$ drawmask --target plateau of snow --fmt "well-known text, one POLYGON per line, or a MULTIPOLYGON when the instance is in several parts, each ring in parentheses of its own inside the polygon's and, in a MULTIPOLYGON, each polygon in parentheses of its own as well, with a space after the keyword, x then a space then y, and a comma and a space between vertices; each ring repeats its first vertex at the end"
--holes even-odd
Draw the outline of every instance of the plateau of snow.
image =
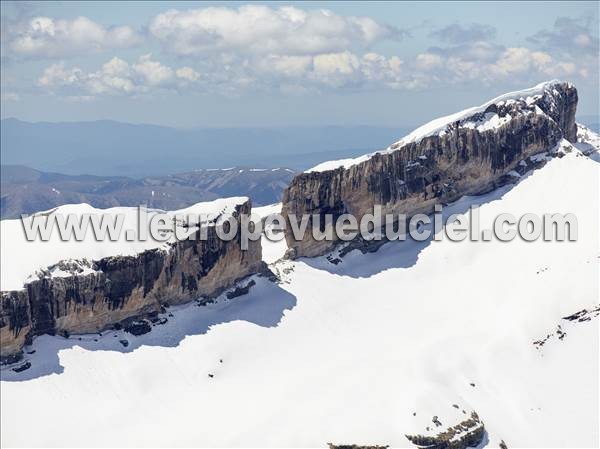
POLYGON ((204 308, 194 304, 169 309, 172 315, 167 323, 138 338, 119 331, 72 338, 41 336, 27 350, 31 368, 19 374, 3 368, 1 404, 2 446, 98 446, 325 447, 327 443, 388 444, 398 448, 411 446, 404 434, 430 434, 457 423, 467 411, 476 410, 488 431, 484 443, 496 448, 502 439, 511 447, 592 447, 598 444, 599 319, 573 323, 562 318, 599 304, 600 164, 573 147, 561 158, 553 158, 543 167, 518 179, 518 183, 477 197, 465 197, 445 209, 445 213, 464 213, 469 204, 480 204, 481 229, 492 228, 492 221, 499 213, 575 213, 579 221, 577 242, 520 241, 500 242, 405 241, 385 244, 375 253, 350 252, 337 266, 322 258, 279 261, 272 250, 270 267, 282 280, 276 284, 260 276, 248 294, 230 301, 224 297, 204 308), (550 339, 540 348, 532 343, 554 332, 559 324, 567 336, 550 339), (427 432, 435 415, 444 426, 427 432), (124 337, 131 342, 126 350, 117 342, 124 337))

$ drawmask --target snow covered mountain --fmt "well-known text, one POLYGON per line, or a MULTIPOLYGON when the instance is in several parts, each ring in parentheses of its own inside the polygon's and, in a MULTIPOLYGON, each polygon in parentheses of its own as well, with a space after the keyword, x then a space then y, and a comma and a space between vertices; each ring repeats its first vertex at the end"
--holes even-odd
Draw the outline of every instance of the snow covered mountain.
MULTIPOLYGON (((535 156, 546 164, 531 166, 510 182, 478 196, 464 195, 446 207, 444 214, 464 213, 470 204, 479 204, 481 228, 490 228, 497 214, 571 212, 579 218, 577 242, 535 241, 490 242, 412 241, 387 243, 374 253, 351 252, 332 264, 330 254, 312 258, 284 259, 287 243, 262 240, 262 256, 275 277, 254 276, 242 288, 244 295, 221 294, 213 303, 176 305, 158 313, 151 332, 137 336, 120 329, 69 337, 42 335, 25 347, 24 361, 2 368, 2 446, 85 446, 91 441, 102 446, 325 447, 327 443, 409 447, 435 445, 443 432, 453 442, 478 442, 479 447, 496 447, 503 441, 509 447, 591 447, 599 444, 599 320, 600 174, 598 134, 579 126, 572 143, 560 138, 560 157, 554 157, 551 147, 535 156), (147 431, 151 422, 160 432, 147 431)), ((262 215, 279 212, 280 204, 254 210, 262 215)), ((3 267, 18 250, 7 252, 2 244, 3 267)))
MULTIPOLYGON (((405 214, 410 216, 420 213, 433 214, 435 205, 453 202, 465 195, 479 194, 499 187, 511 181, 510 173, 516 170, 531 169, 537 155, 559 148, 562 140, 575 143, 577 130, 575 119, 578 97, 575 85, 554 80, 540 84, 532 88, 503 95, 482 105, 431 121, 383 150, 353 159, 325 163, 295 177, 283 194, 283 214, 297 221, 305 214, 333 215, 334 219, 345 214, 351 214, 359 219, 372 212, 375 205, 380 205, 384 214, 405 214)), ((308 233, 300 240, 295 239, 292 232, 287 232, 286 237, 291 255, 296 257, 321 255, 338 244, 339 240, 328 241, 316 239, 308 233)))
MULTIPOLYGON (((201 203, 162 215, 176 227, 168 227, 158 239, 135 236, 139 216, 137 208, 127 207, 98 210, 86 204, 67 205, 36 214, 23 220, 1 220, 2 262, 0 304, 0 362, 10 362, 21 359, 23 346, 39 335, 47 333, 65 335, 98 332, 110 327, 136 325, 135 319, 156 313, 166 307, 204 297, 206 301, 233 286, 240 280, 263 269, 260 241, 252 241, 243 249, 239 234, 230 240, 218 238, 217 229, 230 217, 239 227, 243 215, 251 213, 251 203, 247 197, 234 197, 201 203), (57 221, 44 239, 28 240, 24 228, 40 220, 50 222, 69 215, 82 221, 91 216, 122 220, 123 228, 115 240, 97 238, 97 232, 82 232, 80 238, 62 239, 57 221), (201 239, 201 231, 194 225, 203 220, 206 237, 201 239), (192 213, 195 221, 186 223, 179 220, 192 213), (183 237, 190 234, 196 235, 192 240, 183 237)), ((164 211, 150 210, 145 213, 150 217, 164 211)))

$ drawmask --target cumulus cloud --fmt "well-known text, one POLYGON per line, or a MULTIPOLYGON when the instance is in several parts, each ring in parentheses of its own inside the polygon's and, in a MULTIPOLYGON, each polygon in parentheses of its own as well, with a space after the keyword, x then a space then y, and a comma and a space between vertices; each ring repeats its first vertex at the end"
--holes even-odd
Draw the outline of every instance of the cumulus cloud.
POLYGON ((372 52, 366 53, 361 56, 348 51, 344 51, 305 56, 270 55, 263 58, 259 58, 245 66, 246 73, 254 80, 253 85, 262 88, 278 88, 285 92, 302 93, 313 90, 369 87, 397 87, 403 75, 402 67, 403 63, 397 56, 388 57, 372 52))
POLYGON ((431 52, 426 53, 418 54, 415 61, 415 67, 420 70, 426 71, 427 72, 438 69, 443 66, 444 62, 443 58, 439 55, 431 52))
POLYGON ((48 17, 41 16, 17 23, 9 23, 3 33, 3 46, 12 54, 16 56, 35 57, 66 57, 113 49, 130 47, 141 42, 141 36, 129 26, 121 26, 105 27, 85 17, 79 17, 72 19, 56 19, 48 17))
POLYGON ((593 17, 580 18, 558 17, 551 29, 539 31, 526 40, 534 46, 561 59, 558 65, 558 69, 571 71, 575 75, 583 79, 587 79, 593 83, 598 83, 598 68, 600 52, 600 41, 598 35, 598 19, 593 17))
POLYGON ((430 33, 430 36, 451 44, 461 44, 470 42, 485 41, 494 39, 497 31, 496 28, 490 25, 476 23, 472 23, 467 25, 456 24, 452 24, 436 30, 430 33))
POLYGON ((137 62, 133 64, 132 69, 138 75, 143 78, 144 84, 151 86, 157 86, 169 80, 173 77, 174 73, 171 68, 151 59, 151 54, 148 54, 141 56, 137 62))
POLYGON ((509 81, 522 84, 546 78, 560 78, 573 79, 598 78, 598 68, 599 42, 594 19, 575 19, 562 17, 557 19, 551 29, 539 31, 527 39, 529 46, 515 46, 507 47, 493 41, 495 28, 474 24, 469 26, 451 25, 436 31, 432 35, 451 44, 443 47, 432 47, 417 56, 413 66, 414 73, 422 85, 428 85, 436 83, 458 83, 474 81, 490 84, 500 81, 509 81))
POLYGON ((177 69, 175 73, 178 78, 192 82, 198 81, 200 78, 200 74, 188 66, 177 69))
POLYGON ((544 78, 564 77, 569 78, 576 72, 576 65, 570 61, 557 59, 548 53, 540 51, 535 51, 525 47, 504 47, 496 45, 490 46, 486 45, 482 47, 478 44, 473 44, 471 49, 463 46, 446 49, 434 48, 425 53, 417 55, 414 66, 415 71, 427 74, 427 77, 419 76, 422 82, 431 84, 442 82, 448 84, 476 81, 481 83, 488 84, 500 81, 516 81, 524 83, 530 82, 544 78))
POLYGON ((345 51, 354 47, 365 48, 380 40, 401 38, 404 34, 401 30, 379 23, 368 17, 349 17, 341 16, 327 10, 304 10, 289 6, 276 8, 258 5, 246 5, 238 8, 218 7, 210 7, 185 11, 171 10, 156 16, 149 25, 149 32, 164 44, 166 48, 180 55, 194 55, 215 52, 243 52, 261 54, 309 55, 345 51))
POLYGON ((577 19, 565 17, 558 17, 550 30, 542 30, 529 37, 528 41, 548 51, 555 51, 563 53, 584 55, 591 56, 598 58, 599 49, 598 24, 592 19, 577 19))
POLYGON ((178 89, 191 82, 197 81, 200 77, 199 73, 188 67, 174 69, 152 59, 152 54, 145 54, 131 64, 120 58, 114 57, 102 65, 98 71, 86 72, 77 67, 66 68, 64 62, 55 63, 46 68, 38 80, 38 85, 48 91, 54 93, 60 93, 70 98, 80 98, 91 99, 100 95, 135 95, 147 93, 159 89, 178 89))
MULTIPOLYGON (((462 83, 491 84, 507 80, 515 84, 527 84, 551 77, 567 78, 597 76, 598 39, 586 22, 559 18, 551 30, 541 31, 529 38, 529 47, 518 45, 507 47, 494 41, 496 28, 481 24, 452 24, 434 31, 429 35, 444 41, 413 56, 400 57, 373 51, 379 42, 404 37, 404 32, 366 17, 345 17, 326 10, 305 10, 290 6, 280 7, 248 5, 239 7, 209 7, 184 11, 172 10, 156 15, 148 25, 146 38, 163 44, 162 62, 147 53, 130 62, 115 56, 95 70, 84 70, 58 62, 47 67, 38 79, 38 87, 71 98, 88 100, 99 95, 140 95, 162 90, 181 92, 205 91, 236 94, 251 90, 297 93, 342 89, 411 89, 462 83), (581 53, 572 54, 567 50, 576 46, 591 57, 576 59, 581 53), (173 66, 173 60, 186 64, 173 66)), ((21 33, 6 40, 15 53, 44 55, 73 54, 79 49, 97 50, 134 45, 140 37, 129 27, 105 28, 87 19, 59 20, 39 17, 31 20, 21 33)))
POLYGON ((592 74, 597 81, 598 75, 598 62, 600 50, 600 40, 598 36, 598 19, 591 17, 581 18, 559 17, 551 29, 539 31, 526 40, 545 51, 551 52, 569 60, 571 64, 576 65, 576 71, 582 78, 587 78, 592 74))
POLYGON ((438 48, 432 49, 406 60, 373 52, 358 54, 348 51, 323 53, 312 55, 280 55, 272 54, 243 59, 231 55, 199 61, 200 69, 187 66, 174 68, 155 60, 149 53, 130 63, 117 57, 112 58, 95 71, 86 72, 77 67, 66 67, 64 62, 53 64, 46 68, 38 80, 38 85, 47 91, 70 97, 93 97, 103 95, 142 95, 165 89, 185 94, 195 91, 210 91, 214 93, 237 94, 250 90, 259 91, 279 90, 285 93, 301 93, 345 89, 411 89, 471 82, 487 84, 503 81, 526 84, 545 78, 570 78, 581 69, 571 61, 554 57, 547 52, 531 50, 525 47, 493 47, 461 49, 450 48, 445 52, 438 48))

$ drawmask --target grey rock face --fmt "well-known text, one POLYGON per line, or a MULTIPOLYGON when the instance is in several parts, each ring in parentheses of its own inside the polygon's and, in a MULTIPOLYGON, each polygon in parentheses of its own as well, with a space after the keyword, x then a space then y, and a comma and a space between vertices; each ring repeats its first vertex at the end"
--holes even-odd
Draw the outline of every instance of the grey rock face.
MULTIPOLYGON (((214 297, 240 279, 263 270, 260 241, 249 242, 248 250, 242 251, 239 238, 229 241, 224 241, 218 238, 214 227, 209 227, 207 240, 185 240, 172 244, 169 250, 148 250, 134 256, 107 257, 92 263, 93 274, 77 274, 77 268, 63 262, 59 264, 61 269, 72 272, 73 276, 61 277, 42 277, 27 284, 23 290, 2 292, 0 300, 0 356, 5 358, 19 351, 23 345, 37 335, 46 334, 69 334, 97 332, 128 318, 160 310, 162 304, 177 304, 201 297, 214 297)), ((235 215, 239 221, 240 214, 249 214, 251 210, 250 201, 237 206, 235 215)))
MULTIPOLYGON (((541 94, 531 98, 492 103, 484 110, 448 124, 442 131, 405 144, 400 142, 389 147, 388 151, 376 153, 362 162, 345 168, 316 172, 303 173, 295 177, 284 192, 282 213, 289 220, 292 213, 298 220, 304 214, 318 214, 323 224, 325 214, 332 214, 334 219, 345 213, 354 214, 359 220, 364 214, 372 213, 374 205, 381 205, 383 214, 405 214, 409 217, 418 213, 432 213, 435 204, 452 202, 464 195, 477 194, 500 186, 508 182, 507 173, 514 169, 525 158, 551 149, 563 138, 576 142, 575 115, 578 97, 576 88, 568 83, 556 82, 547 85, 541 94), (476 126, 495 118, 498 124, 491 126, 476 126)), ((308 231, 300 242, 295 240, 288 225, 286 235, 291 257, 323 255, 339 242, 316 241, 308 231)))

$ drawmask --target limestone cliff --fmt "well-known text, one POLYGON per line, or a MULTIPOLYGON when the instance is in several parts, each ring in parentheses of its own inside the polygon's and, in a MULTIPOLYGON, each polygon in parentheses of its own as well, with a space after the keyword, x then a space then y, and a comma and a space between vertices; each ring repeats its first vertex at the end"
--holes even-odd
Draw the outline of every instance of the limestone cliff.
MULTIPOLYGON (((323 164, 295 177, 284 193, 282 213, 289 221, 289 214, 294 214, 298 220, 304 214, 332 214, 334 219, 341 214, 350 213, 359 218, 373 211, 373 205, 381 205, 383 214, 401 214, 432 213, 435 204, 451 202, 464 195, 480 193, 508 182, 507 174, 527 157, 551 150, 563 138, 576 142, 575 115, 578 97, 575 87, 568 83, 551 81, 524 91, 507 94, 478 107, 436 120, 420 128, 384 150, 352 160, 335 161, 323 164)), ((337 241, 315 240, 310 232, 305 232, 303 240, 295 241, 288 225, 286 238, 292 257, 321 255, 332 249, 337 241)))
MULTIPOLYGON (((208 228, 207 239, 184 240, 169 244, 167 249, 150 249, 135 255, 106 257, 90 263, 82 269, 83 262, 60 262, 48 269, 46 274, 60 268, 61 276, 39 274, 39 278, 26 283, 23 290, 5 291, 1 293, 0 308, 0 354, 3 358, 17 353, 26 342, 41 334, 64 334, 97 332, 123 320, 159 310, 163 304, 176 304, 196 298, 215 296, 242 278, 261 271, 263 266, 260 241, 249 242, 248 250, 241 250, 240 237, 230 241, 222 241, 216 234, 215 226, 208 228)), ((250 214, 251 204, 247 201, 235 207, 233 215, 239 222, 241 214, 250 214)))

